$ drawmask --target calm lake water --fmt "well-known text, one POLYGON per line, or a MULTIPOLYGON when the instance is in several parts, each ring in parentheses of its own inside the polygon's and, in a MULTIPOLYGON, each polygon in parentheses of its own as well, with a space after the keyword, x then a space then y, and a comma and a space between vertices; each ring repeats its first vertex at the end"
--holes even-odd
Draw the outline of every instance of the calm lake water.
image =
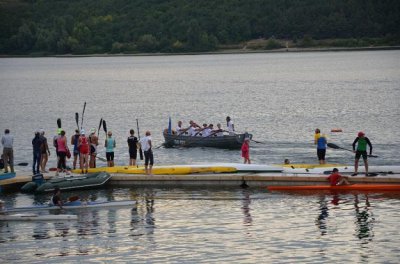
MULTIPOLYGON (((50 139, 56 132, 56 119, 60 117, 69 137, 75 128, 75 111, 82 115, 83 102, 87 102, 83 125, 86 130, 98 126, 100 118, 104 118, 117 140, 116 164, 126 164, 128 159, 126 139, 130 128, 136 129, 136 119, 139 119, 141 136, 150 129, 156 147, 163 142, 162 133, 171 115, 174 127, 178 119, 187 124, 191 118, 199 123, 223 123, 227 115, 231 116, 238 132, 248 131, 263 144, 251 143, 251 158, 254 163, 265 164, 280 163, 287 157, 293 162, 316 163, 313 132, 317 127, 327 134, 329 141, 349 149, 358 131, 364 131, 370 139, 379 158, 369 160, 371 165, 399 165, 400 131, 400 51, 365 51, 359 52, 284 53, 268 54, 79 58, 0 58, 0 132, 9 127, 15 138, 15 162, 31 162, 33 131, 42 127, 50 139), (331 128, 342 128, 344 133, 330 133, 331 128)), ((399 196, 382 195, 344 194, 297 195, 270 193, 263 189, 207 188, 167 188, 161 186, 148 188, 119 188, 83 192, 100 200, 137 199, 138 208, 80 211, 78 222, 58 223, 0 223, 0 261, 8 263, 21 262, 183 262, 201 263, 212 262, 307 262, 398 263, 400 258, 398 247, 400 222, 399 196)), ((159 149, 154 152, 157 164, 184 164, 218 162, 241 162, 240 152, 205 148, 183 149, 159 149)), ((50 196, 36 196, 17 193, 1 193, 0 197, 10 206, 22 206, 46 202, 50 196)), ((328 162, 351 164, 354 156, 351 152, 329 149, 327 155, 328 162)), ((55 167, 53 148, 49 166, 55 167)), ((77 193, 63 193, 66 197, 77 193)), ((99 136, 104 141, 104 131, 99 136)), ((104 156, 104 147, 99 151, 104 156)), ((20 171, 31 169, 20 167, 20 171)))

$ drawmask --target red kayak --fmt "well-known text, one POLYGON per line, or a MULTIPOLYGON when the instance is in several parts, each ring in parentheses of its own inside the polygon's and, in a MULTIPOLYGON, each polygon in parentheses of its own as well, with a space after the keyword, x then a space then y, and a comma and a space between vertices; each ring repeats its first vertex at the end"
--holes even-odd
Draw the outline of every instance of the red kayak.
POLYGON ((321 185, 295 186, 269 186, 266 188, 270 191, 310 191, 327 190, 348 191, 346 190, 353 191, 400 191, 400 184, 353 184, 351 185, 341 185, 339 186, 321 185))

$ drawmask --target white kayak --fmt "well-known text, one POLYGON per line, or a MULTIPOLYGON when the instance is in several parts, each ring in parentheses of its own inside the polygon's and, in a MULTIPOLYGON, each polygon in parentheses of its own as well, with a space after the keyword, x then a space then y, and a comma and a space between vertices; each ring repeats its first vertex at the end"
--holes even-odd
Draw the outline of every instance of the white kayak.
MULTIPOLYGON (((82 209, 91 208, 95 208, 102 209, 100 208, 119 207, 125 207, 132 206, 136 205, 136 201, 131 200, 113 201, 81 201, 77 200, 79 201, 69 202, 64 204, 63 207, 64 210, 82 209)), ((4 211, 9 212, 18 212, 48 210, 55 210, 60 209, 60 207, 52 205, 38 205, 34 206, 24 207, 19 207, 7 209, 4 211)))
POLYGON ((275 173, 279 172, 279 173, 283 172, 283 167, 274 165, 251 164, 235 163, 219 163, 217 164, 213 164, 213 166, 223 166, 236 168, 236 169, 238 173, 249 172, 262 173, 260 172, 267 173, 275 173))
POLYGON ((63 221, 76 220, 78 219, 77 215, 59 214, 61 215, 48 215, 28 214, 0 214, 0 221, 63 221))

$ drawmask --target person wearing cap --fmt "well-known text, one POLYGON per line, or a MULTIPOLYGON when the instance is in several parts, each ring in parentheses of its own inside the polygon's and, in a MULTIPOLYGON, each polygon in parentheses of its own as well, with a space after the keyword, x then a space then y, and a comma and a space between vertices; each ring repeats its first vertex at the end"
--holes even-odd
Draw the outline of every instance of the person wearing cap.
POLYGON ((365 175, 368 176, 368 163, 367 156, 368 158, 367 149, 367 144, 369 147, 369 155, 372 155, 372 145, 369 139, 366 137, 364 132, 360 131, 357 137, 354 141, 352 145, 355 156, 354 172, 351 176, 356 176, 358 173, 358 166, 360 157, 362 156, 364 161, 365 171, 365 175))
POLYGON ((249 143, 250 139, 247 137, 246 136, 241 147, 241 152, 242 156, 244 159, 244 164, 251 164, 250 158, 249 155, 249 143))
POLYGON ((151 135, 150 131, 146 131, 145 136, 140 140, 140 144, 142 149, 144 153, 145 159, 145 173, 148 175, 152 175, 152 168, 154 164, 154 158, 152 150, 152 142, 151 135))
POLYGON ((41 153, 43 146, 43 140, 40 134, 40 132, 38 129, 36 132, 35 130, 35 135, 32 141, 33 151, 33 156, 32 171, 33 175, 38 174, 40 173, 39 169, 41 164, 41 153))
POLYGON ((77 129, 75 129, 75 134, 71 136, 71 145, 73 145, 73 169, 76 169, 76 166, 79 154, 79 150, 78 146, 80 135, 79 130, 77 129))
POLYGON ((1 141, 3 148, 3 152, 4 170, 5 173, 8 173, 8 164, 10 167, 10 169, 13 174, 14 170, 14 162, 13 145, 13 141, 14 139, 12 135, 10 135, 10 131, 9 129, 5 129, 4 135, 2 136, 1 141))
POLYGON ((114 167, 114 149, 116 146, 116 142, 114 138, 112 136, 112 131, 108 131, 106 140, 105 141, 106 154, 107 164, 108 167, 114 167))
POLYGON ((43 143, 41 147, 41 162, 40 160, 41 173, 48 173, 48 171, 46 171, 46 167, 48 160, 49 155, 50 157, 50 151, 48 146, 47 139, 45 136, 45 132, 42 128, 40 131, 40 136, 42 140, 43 143))
POLYGON ((79 136, 78 143, 78 147, 80 155, 80 165, 81 173, 88 173, 89 158, 89 154, 90 148, 88 140, 85 134, 85 130, 83 128, 80 133, 81 135, 79 136))
POLYGON ((326 154, 327 142, 327 138, 326 134, 323 134, 319 136, 316 142, 317 148, 317 155, 319 162, 319 164, 325 164, 326 162, 325 158, 326 154))
POLYGON ((343 177, 343 176, 339 174, 339 170, 336 168, 334 168, 331 175, 327 177, 327 179, 330 183, 331 186, 346 185, 350 185, 350 183, 347 178, 348 177, 343 177))
POLYGON ((96 128, 92 128, 90 131, 89 139, 90 147, 90 158, 89 167, 91 168, 95 168, 96 166, 97 147, 99 145, 98 140, 98 138, 96 134, 96 128))

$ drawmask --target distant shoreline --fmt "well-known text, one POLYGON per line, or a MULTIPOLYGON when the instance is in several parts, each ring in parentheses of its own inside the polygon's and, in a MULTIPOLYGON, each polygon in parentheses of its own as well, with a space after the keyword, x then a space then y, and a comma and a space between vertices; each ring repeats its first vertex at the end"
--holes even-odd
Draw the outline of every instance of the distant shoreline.
POLYGON ((130 54, 120 53, 113 54, 109 53, 101 54, 75 54, 53 55, 33 55, 35 54, 27 55, 0 55, 0 58, 37 58, 56 57, 60 58, 77 57, 118 57, 141 56, 168 56, 191 55, 207 55, 230 54, 246 54, 269 53, 284 53, 319 52, 335 52, 358 51, 368 51, 391 50, 400 50, 400 46, 376 46, 372 47, 339 47, 309 48, 286 48, 269 50, 253 49, 229 49, 213 51, 205 52, 193 52, 171 53, 134 53, 130 54))

